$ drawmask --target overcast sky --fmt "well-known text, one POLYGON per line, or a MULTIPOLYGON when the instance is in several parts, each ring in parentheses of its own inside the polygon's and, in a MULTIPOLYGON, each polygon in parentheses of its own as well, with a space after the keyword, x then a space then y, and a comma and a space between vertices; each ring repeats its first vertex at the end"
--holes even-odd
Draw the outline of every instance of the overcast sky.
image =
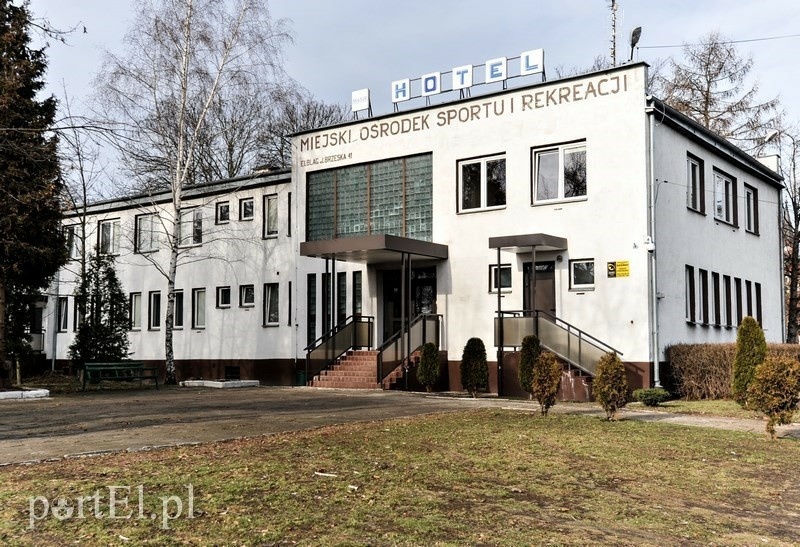
MULTIPOLYGON (((552 80, 556 67, 588 67, 596 56, 610 53, 610 0, 405 0, 401 2, 378 0, 270 0, 272 17, 288 19, 295 42, 284 50, 285 71, 322 101, 350 104, 352 90, 370 87, 375 115, 391 111, 390 82, 468 64, 478 65, 491 58, 516 56, 525 51, 544 48, 547 73, 552 80)), ((618 5, 618 59, 627 59, 629 31, 639 25, 643 29, 635 59, 648 61, 680 54, 680 48, 650 48, 696 41, 704 34, 715 29, 733 40, 757 40, 737 45, 741 53, 755 58, 754 76, 759 80, 762 97, 780 96, 791 120, 800 120, 800 94, 796 52, 800 46, 800 37, 766 39, 800 33, 800 3, 796 0, 619 0, 618 5)), ((47 17, 56 28, 79 27, 79 31, 68 37, 68 44, 51 43, 48 79, 51 91, 61 96, 61 81, 76 102, 88 96, 91 80, 99 69, 103 50, 122 53, 122 38, 131 22, 135 0, 31 0, 31 9, 37 17, 47 17)))

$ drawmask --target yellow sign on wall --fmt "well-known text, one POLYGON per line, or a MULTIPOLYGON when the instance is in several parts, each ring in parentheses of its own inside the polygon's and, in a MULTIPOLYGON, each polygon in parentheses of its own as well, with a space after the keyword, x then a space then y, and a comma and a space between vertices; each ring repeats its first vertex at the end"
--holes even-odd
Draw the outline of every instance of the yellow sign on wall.
POLYGON ((611 278, 626 277, 630 277, 630 272, 629 261, 618 261, 614 262, 607 262, 607 277, 611 278))

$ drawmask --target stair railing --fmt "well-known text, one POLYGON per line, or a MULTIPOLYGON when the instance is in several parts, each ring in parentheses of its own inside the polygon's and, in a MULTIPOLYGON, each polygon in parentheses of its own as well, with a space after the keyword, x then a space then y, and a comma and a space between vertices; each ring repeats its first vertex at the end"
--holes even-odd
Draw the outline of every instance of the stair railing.
POLYGON ((571 324, 543 310, 520 310, 518 311, 501 311, 495 319, 495 346, 500 348, 499 337, 499 327, 502 320, 503 340, 502 347, 520 348, 524 337, 531 334, 536 334, 542 346, 574 366, 593 376, 596 374, 597 363, 604 354, 609 352, 623 355, 621 352, 571 324))
POLYGON ((382 386, 387 376, 405 361, 406 363, 411 354, 419 349, 428 342, 432 342, 440 348, 440 335, 442 316, 438 314, 421 314, 412 320, 407 331, 401 330, 393 335, 377 348, 377 383, 382 386))
POLYGON ((328 368, 350 349, 361 348, 371 349, 373 345, 374 317, 355 315, 347 318, 305 348, 306 354, 306 382, 310 382, 314 377, 328 368))

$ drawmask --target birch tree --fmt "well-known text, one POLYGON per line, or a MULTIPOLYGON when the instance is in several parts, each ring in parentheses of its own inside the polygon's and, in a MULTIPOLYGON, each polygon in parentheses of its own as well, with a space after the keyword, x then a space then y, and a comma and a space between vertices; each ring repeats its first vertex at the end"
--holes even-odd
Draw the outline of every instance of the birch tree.
POLYGON ((126 36, 127 53, 120 57, 109 53, 98 81, 98 97, 102 112, 117 129, 116 147, 126 172, 138 185, 169 189, 171 200, 167 210, 171 222, 165 235, 169 263, 157 265, 167 284, 167 302, 164 345, 167 383, 176 383, 173 337, 175 302, 175 283, 181 256, 192 251, 181 246, 181 216, 185 194, 202 173, 204 148, 209 141, 223 138, 213 120, 214 107, 254 82, 267 86, 282 79, 279 60, 280 47, 288 38, 282 23, 273 21, 263 0, 151 0, 143 3, 133 27, 126 36))
POLYGON ((800 180, 798 180, 798 140, 800 136, 796 128, 788 128, 783 130, 778 134, 785 188, 783 195, 783 216, 784 268, 786 299, 786 343, 797 343, 800 326, 800 180))

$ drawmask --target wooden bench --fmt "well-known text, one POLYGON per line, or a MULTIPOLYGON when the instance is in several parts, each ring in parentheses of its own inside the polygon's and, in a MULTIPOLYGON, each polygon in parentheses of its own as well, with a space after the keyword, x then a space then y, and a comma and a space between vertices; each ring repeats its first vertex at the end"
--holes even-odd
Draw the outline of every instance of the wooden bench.
POLYGON ((126 381, 139 380, 140 384, 142 380, 149 379, 154 380, 156 388, 158 390, 158 367, 152 366, 145 366, 143 362, 139 361, 122 361, 105 363, 99 362, 90 362, 84 364, 83 371, 82 390, 86 389, 87 382, 112 381, 126 381))

